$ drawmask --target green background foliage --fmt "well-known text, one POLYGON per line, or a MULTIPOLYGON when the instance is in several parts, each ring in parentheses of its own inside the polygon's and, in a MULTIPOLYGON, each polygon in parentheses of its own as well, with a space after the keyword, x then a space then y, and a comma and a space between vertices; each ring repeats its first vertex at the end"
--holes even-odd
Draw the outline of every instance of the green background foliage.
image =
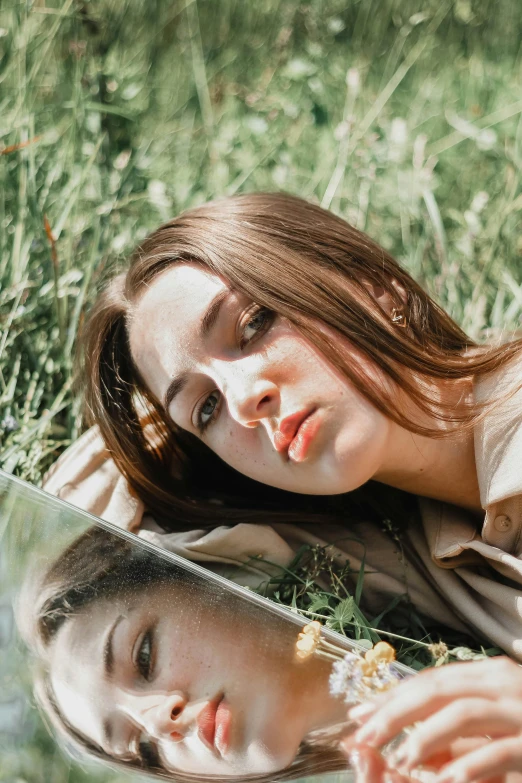
MULTIPOLYGON (((1 0, 0 25, 0 467, 38 484, 48 466, 80 431, 79 403, 71 388, 77 328, 96 289, 142 236, 179 211, 208 199, 247 190, 288 190, 329 207, 374 237, 394 254, 477 340, 494 339, 519 326, 522 309, 522 244, 520 239, 522 134, 521 14, 519 0, 91 0, 1 0)), ((56 755, 42 733, 38 746, 1 780, 78 781, 87 779, 56 755)), ((330 598, 331 615, 353 615, 353 604, 335 604, 348 596, 330 598)), ((296 591, 281 589, 281 598, 291 603, 296 591)), ((411 616, 404 627, 417 639, 421 629, 411 626, 411 616)), ((311 605, 321 607, 316 592, 311 605)))
POLYGON ((520 46, 522 22, 518 0, 311 0, 258 0, 254 3, 231 0, 106 0, 35 3, 3 0, 0 25, 0 151, 0 279, 1 283, 0 406, 2 467, 35 482, 65 444, 77 434, 78 418, 70 387, 75 335, 86 303, 109 268, 148 231, 183 208, 240 190, 284 189, 316 200, 346 217, 392 251, 472 335, 482 338, 518 324, 522 307, 520 234, 521 86, 520 46), (54 253, 45 231, 45 215, 56 242, 54 253), (10 147, 36 139, 29 146, 9 152, 10 147))

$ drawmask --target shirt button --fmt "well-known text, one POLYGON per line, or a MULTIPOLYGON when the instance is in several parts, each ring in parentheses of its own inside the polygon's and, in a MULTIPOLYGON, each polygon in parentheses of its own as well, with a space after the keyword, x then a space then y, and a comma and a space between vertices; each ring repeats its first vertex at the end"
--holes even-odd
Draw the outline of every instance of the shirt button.
POLYGON ((498 516, 494 519, 494 525, 495 529, 499 532, 505 532, 510 529, 512 523, 510 518, 506 515, 503 514, 498 516))

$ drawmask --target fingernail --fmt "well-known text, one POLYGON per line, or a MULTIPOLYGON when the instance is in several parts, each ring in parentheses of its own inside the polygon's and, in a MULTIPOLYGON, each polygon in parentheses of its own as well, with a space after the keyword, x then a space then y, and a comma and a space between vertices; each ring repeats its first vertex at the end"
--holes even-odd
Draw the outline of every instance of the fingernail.
POLYGON ((375 712, 376 708, 375 704, 371 702, 365 702, 352 708, 348 712, 348 716, 350 720, 359 721, 365 719, 375 712))
POLYGON ((358 743, 364 744, 372 747, 376 745, 376 740, 378 735, 378 731, 372 725, 366 724, 360 729, 356 732, 355 737, 355 741, 358 743))

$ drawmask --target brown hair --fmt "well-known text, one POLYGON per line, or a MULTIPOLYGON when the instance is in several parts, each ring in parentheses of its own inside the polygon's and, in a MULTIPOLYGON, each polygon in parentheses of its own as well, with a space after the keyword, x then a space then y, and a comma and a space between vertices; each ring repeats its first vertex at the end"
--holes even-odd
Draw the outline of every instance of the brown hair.
MULTIPOLYGON (((49 651, 61 628, 72 617, 95 601, 122 593, 131 594, 156 584, 174 582, 181 584, 188 581, 186 573, 161 557, 153 555, 125 539, 94 526, 78 538, 63 552, 51 566, 38 573, 32 569, 23 587, 16 606, 17 625, 26 643, 37 659, 34 683, 34 694, 43 716, 68 753, 79 760, 89 758, 104 762, 113 768, 145 770, 163 779, 174 780, 180 783, 198 783, 203 779, 218 783, 225 783, 233 778, 218 776, 166 771, 155 753, 143 753, 143 759, 123 761, 109 755, 91 739, 76 729, 64 715, 53 691, 49 667, 47 662, 49 651)), ((346 769, 347 761, 338 748, 339 738, 347 731, 345 725, 306 738, 292 764, 280 772, 267 775, 244 775, 240 779, 262 783, 292 780, 305 776, 346 769)), ((193 574, 189 579, 198 581, 193 574)))
MULTIPOLYGON (((477 346, 381 246, 334 214, 290 195, 255 193, 212 202, 186 212, 157 229, 136 248, 127 271, 117 276, 98 297, 85 329, 83 339, 83 379, 88 423, 97 423, 116 464, 148 508, 169 528, 248 521, 309 521, 339 512, 335 500, 299 495, 261 486, 228 467, 196 438, 175 425, 145 385, 133 361, 128 344, 127 321, 131 307, 145 287, 174 263, 197 262, 218 274, 257 303, 288 319, 378 410, 410 431, 439 438, 453 429, 472 427, 482 413, 475 405, 458 411, 440 400, 433 389, 433 380, 454 383, 484 375, 503 366, 521 349, 522 339, 499 347, 477 346), (322 325, 332 328, 375 364, 391 382, 388 388, 371 377, 364 364, 355 361, 325 335, 322 325), (407 318, 407 328, 397 328, 370 293, 369 284, 383 289, 407 318), (402 411, 393 388, 402 390, 421 413, 417 421, 402 411), (215 480, 204 495, 192 472, 193 465, 212 467, 204 473, 215 480), (450 426, 445 428, 427 427, 420 420, 425 414, 450 426)), ((345 509, 370 505, 364 488, 345 499, 345 509)), ((396 497, 398 493, 379 485, 382 498, 396 497)))

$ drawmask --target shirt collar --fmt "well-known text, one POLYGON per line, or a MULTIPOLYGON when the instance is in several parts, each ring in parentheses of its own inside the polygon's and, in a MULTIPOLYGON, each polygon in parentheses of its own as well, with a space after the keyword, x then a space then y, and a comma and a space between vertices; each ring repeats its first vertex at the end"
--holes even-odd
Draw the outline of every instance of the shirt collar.
POLYGON ((503 401, 482 419, 475 428, 475 452, 481 502, 486 512, 485 518, 453 505, 423 498, 419 499, 425 533, 432 559, 439 567, 450 568, 476 563, 481 556, 467 548, 472 541, 481 540, 510 551, 512 540, 518 540, 522 518, 514 518, 512 505, 522 509, 522 503, 513 504, 512 497, 522 495, 522 388, 517 388, 522 382, 522 358, 518 358, 500 371, 481 379, 476 383, 474 391, 476 402, 483 403, 501 397, 503 401), (512 528, 503 534, 502 542, 494 526, 497 519, 506 512, 507 505, 512 528))
POLYGON ((477 515, 459 507, 426 498, 419 498, 419 503, 423 525, 430 553, 433 560, 437 565, 443 568, 452 568, 477 562, 477 555, 466 548, 471 541, 481 537, 479 532, 481 520, 477 515))

